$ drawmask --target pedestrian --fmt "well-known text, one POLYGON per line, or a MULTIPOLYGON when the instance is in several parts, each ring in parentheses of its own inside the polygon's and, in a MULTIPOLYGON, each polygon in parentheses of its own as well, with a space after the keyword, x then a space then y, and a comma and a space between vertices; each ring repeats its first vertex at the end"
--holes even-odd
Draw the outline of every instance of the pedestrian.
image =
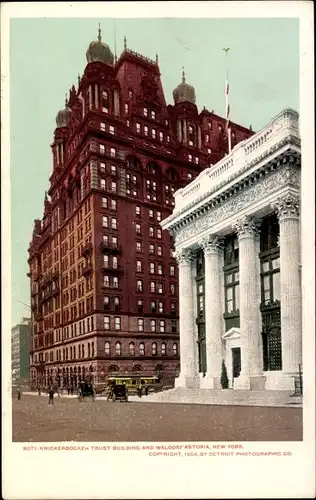
POLYGON ((67 389, 68 393, 68 397, 70 394, 70 388, 69 384, 67 389))
POLYGON ((145 387, 145 395, 148 396, 149 391, 149 387, 147 384, 145 387))
POLYGON ((138 395, 140 399, 142 396, 142 388, 141 381, 138 386, 138 395))
POLYGON ((73 397, 73 384, 70 389, 70 392, 73 397))
POLYGON ((53 405, 54 403, 53 399, 54 397, 54 391, 51 387, 49 390, 49 400, 48 404, 52 403, 53 405))
POLYGON ((17 399, 20 400, 21 398, 21 394, 20 389, 19 387, 18 392, 17 399))

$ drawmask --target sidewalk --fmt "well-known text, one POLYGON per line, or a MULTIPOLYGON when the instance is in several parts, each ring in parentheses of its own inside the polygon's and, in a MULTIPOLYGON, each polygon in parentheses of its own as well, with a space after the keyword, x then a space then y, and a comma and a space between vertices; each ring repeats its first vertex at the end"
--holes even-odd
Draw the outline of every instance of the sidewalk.
MULTIPOLYGON (((178 388, 149 395, 141 398, 135 395, 129 396, 129 401, 133 402, 146 403, 193 404, 207 405, 248 406, 275 407, 289 407, 302 408, 302 396, 293 396, 291 392, 287 391, 245 391, 223 390, 189 389, 178 388)), ((66 398, 78 398, 78 394, 70 395, 64 393, 59 397, 66 398)), ((38 392, 23 392, 22 397, 25 395, 38 396, 38 392)), ((95 400, 107 400, 107 396, 97 396, 95 400)), ((48 398, 47 394, 43 393, 40 395, 48 398)), ((54 398, 58 398, 57 393, 54 398)))

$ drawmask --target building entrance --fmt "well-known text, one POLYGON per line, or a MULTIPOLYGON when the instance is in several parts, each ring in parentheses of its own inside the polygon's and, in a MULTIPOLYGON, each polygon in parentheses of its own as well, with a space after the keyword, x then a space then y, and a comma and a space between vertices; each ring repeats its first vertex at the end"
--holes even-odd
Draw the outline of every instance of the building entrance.
POLYGON ((232 348, 232 379, 239 377, 241 369, 241 349, 238 347, 234 347, 236 348, 232 348))

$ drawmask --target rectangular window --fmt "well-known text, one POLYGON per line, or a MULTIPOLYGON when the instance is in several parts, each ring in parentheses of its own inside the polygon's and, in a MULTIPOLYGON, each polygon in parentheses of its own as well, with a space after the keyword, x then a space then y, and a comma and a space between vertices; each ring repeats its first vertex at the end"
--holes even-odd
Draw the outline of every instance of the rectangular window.
POLYGON ((111 184, 111 191, 114 193, 118 192, 117 191, 117 183, 112 181, 111 184))
POLYGON ((155 265, 154 263, 150 263, 149 268, 150 275, 151 274, 155 274, 155 265))
POLYGON ((108 218, 107 216, 103 216, 102 219, 102 224, 103 228, 108 228, 108 218))
POLYGON ((141 132, 141 127, 139 123, 136 123, 136 132, 139 133, 141 132))
POLYGON ((160 239, 162 238, 162 230, 158 228, 157 231, 157 238, 160 239))
POLYGON ((115 329, 116 330, 120 330, 121 328, 121 318, 119 317, 115 317, 114 325, 115 329))
POLYGON ((111 157, 115 157, 116 155, 116 149, 112 147, 110 149, 110 155, 111 157))
POLYGON ((137 223, 136 225, 135 223, 136 234, 141 234, 141 225, 137 223))
POLYGON ((100 179, 100 189, 105 191, 106 189, 106 183, 105 179, 100 179))
POLYGON ((136 209, 136 215, 139 216, 141 215, 141 207, 140 206, 136 206, 135 211, 136 209))
POLYGON ((170 268, 170 276, 175 276, 175 266, 171 265, 170 268))
POLYGON ((112 267, 113 269, 117 269, 118 267, 118 260, 117 256, 113 256, 112 259, 112 267))
POLYGON ((109 126, 109 133, 113 135, 115 134, 115 130, 114 126, 109 126))
POLYGON ((161 212, 159 211, 157 211, 156 216, 158 222, 162 221, 161 220, 161 212))
POLYGON ((106 330, 110 330, 110 318, 108 316, 104 316, 104 329, 106 330))
POLYGON ((159 275, 162 275, 163 273, 163 268, 162 264, 158 264, 157 269, 159 275))
POLYGON ((153 294, 154 292, 155 294, 156 288, 155 282, 151 282, 150 285, 150 290, 153 294))
POLYGON ((147 136, 148 136, 148 129, 149 131, 148 126, 144 126, 144 135, 147 136))
POLYGON ((149 235, 150 237, 154 237, 154 229, 151 225, 149 228, 149 235))
POLYGON ((138 252, 142 252, 142 243, 140 242, 136 242, 136 251, 138 252))
POLYGON ((156 330, 156 322, 155 320, 151 320, 150 325, 151 323, 151 332, 155 332, 156 330))
POLYGON ((111 225, 112 229, 116 230, 117 228, 117 219, 113 217, 112 217, 111 221, 111 225))
POLYGON ((154 246, 155 245, 151 244, 149 246, 149 254, 154 254, 154 246))
POLYGON ((139 260, 137 260, 136 267, 137 272, 142 272, 142 262, 139 260))
POLYGON ((143 108, 143 113, 146 118, 148 115, 148 109, 147 108, 143 108))
POLYGON ((165 322, 164 320, 160 320, 160 331, 161 333, 165 332, 165 322))
POLYGON ((143 332, 144 330, 144 319, 140 318, 138 320, 138 330, 139 332, 143 332))
POLYGON ((102 208, 107 208, 108 204, 108 202, 107 198, 103 197, 102 198, 102 208))
POLYGON ((118 277, 113 277, 113 288, 119 288, 119 284, 118 277))
POLYGON ((156 130, 154 129, 152 129, 152 138, 156 139, 156 130))
POLYGON ((106 126, 104 122, 101 122, 101 128, 100 126, 101 130, 101 131, 105 131, 106 130, 106 126))
POLYGON ((105 146, 101 144, 100 147, 99 151, 100 151, 101 154, 104 154, 105 152, 105 146))
POLYGON ((116 166, 115 165, 111 165, 111 174, 115 175, 117 171, 116 166))
POLYGON ((142 292, 143 290, 143 284, 142 280, 137 280, 137 284, 136 288, 137 292, 142 292))
POLYGON ((159 139, 161 143, 163 140, 163 132, 159 132, 159 139))
POLYGON ((111 210, 117 210, 117 201, 113 199, 111 201, 111 210))

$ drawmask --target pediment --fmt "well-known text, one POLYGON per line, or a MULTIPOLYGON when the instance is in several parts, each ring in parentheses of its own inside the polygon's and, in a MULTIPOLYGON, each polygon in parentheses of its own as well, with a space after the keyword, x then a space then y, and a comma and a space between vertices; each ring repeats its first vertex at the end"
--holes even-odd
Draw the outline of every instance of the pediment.
POLYGON ((236 327, 232 327, 231 329, 224 333, 222 337, 224 339, 222 340, 235 339, 239 339, 240 337, 240 328, 236 327))

